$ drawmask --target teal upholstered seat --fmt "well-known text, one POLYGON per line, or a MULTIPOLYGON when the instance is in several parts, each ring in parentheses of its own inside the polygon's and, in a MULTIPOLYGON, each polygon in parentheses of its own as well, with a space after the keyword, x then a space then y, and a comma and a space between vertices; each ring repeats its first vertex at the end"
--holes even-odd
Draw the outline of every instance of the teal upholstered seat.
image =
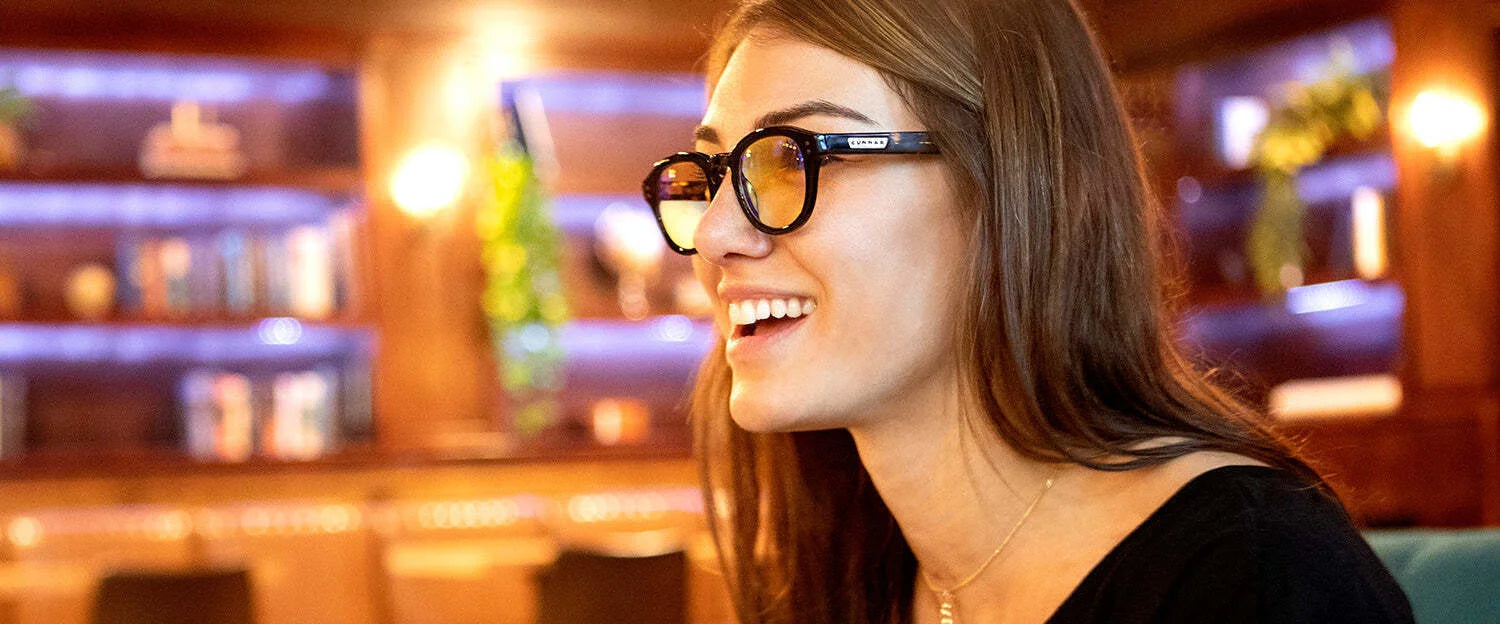
POLYGON ((1446 530, 1412 529, 1372 531, 1365 533, 1368 541, 1409 595, 1418 624, 1460 624, 1475 623, 1500 624, 1500 529, 1446 530))

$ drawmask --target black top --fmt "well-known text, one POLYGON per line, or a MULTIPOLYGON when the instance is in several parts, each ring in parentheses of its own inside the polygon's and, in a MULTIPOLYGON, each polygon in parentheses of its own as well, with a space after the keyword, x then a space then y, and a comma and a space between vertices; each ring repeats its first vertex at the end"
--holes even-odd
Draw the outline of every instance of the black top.
POLYGON ((1334 500, 1285 471, 1259 466, 1228 466, 1209 471, 1191 480, 1132 532, 1094 568, 1048 621, 1057 624, 1108 622, 1114 624, 1189 622, 1408 623, 1415 621, 1406 595, 1351 523, 1343 508, 1334 500))

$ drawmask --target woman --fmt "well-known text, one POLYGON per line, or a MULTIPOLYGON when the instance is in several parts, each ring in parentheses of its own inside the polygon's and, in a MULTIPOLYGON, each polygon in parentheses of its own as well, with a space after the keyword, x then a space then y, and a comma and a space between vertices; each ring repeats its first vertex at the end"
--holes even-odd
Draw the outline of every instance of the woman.
POLYGON ((725 339, 706 361, 695 392, 694 417, 715 534, 742 622, 882 622, 1411 621, 1405 598, 1312 471, 1260 419, 1194 371, 1173 348, 1163 317, 1150 199, 1106 68, 1076 9, 1065 0, 754 0, 738 8, 720 35, 709 63, 710 102, 691 153, 676 154, 653 167, 644 188, 673 250, 692 255, 696 273, 719 311, 715 320, 725 339))

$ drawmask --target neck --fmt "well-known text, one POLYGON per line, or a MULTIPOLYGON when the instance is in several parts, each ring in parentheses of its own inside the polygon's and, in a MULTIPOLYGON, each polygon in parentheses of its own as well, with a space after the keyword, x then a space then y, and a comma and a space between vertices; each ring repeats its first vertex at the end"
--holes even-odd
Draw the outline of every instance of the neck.
MULTIPOLYGON (((984 423, 964 424, 957 392, 944 392, 928 397, 912 396, 891 408, 892 417, 869 420, 871 424, 850 430, 864 465, 881 496, 895 518, 927 578, 937 587, 948 590, 980 569, 1040 493, 1047 479, 1055 473, 1056 468, 1021 456, 997 438, 984 423)), ((974 580, 979 585, 986 574, 974 580)))

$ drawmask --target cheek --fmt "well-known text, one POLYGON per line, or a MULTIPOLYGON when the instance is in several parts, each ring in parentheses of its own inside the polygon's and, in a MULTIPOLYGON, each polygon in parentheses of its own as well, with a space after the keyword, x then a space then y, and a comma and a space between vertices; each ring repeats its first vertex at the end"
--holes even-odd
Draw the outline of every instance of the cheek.
POLYGON ((900 300, 918 292, 944 292, 958 282, 967 243, 958 208, 940 162, 905 165, 891 162, 889 167, 861 167, 820 186, 818 212, 810 223, 819 225, 817 248, 828 273, 843 275, 830 280, 830 287, 837 290, 843 285, 858 285, 874 297, 900 300))
POLYGON ((947 333, 959 314, 967 240, 960 223, 961 216, 940 168, 913 167, 900 169, 906 174, 842 180, 829 189, 832 209, 827 217, 828 230, 821 233, 819 248, 827 287, 834 293, 842 326, 854 330, 843 338, 856 342, 861 349, 904 349, 900 341, 909 339, 931 345, 950 343, 947 333))
MULTIPOLYGON (((692 256, 691 261, 694 275, 706 294, 714 310, 713 315, 716 324, 720 323, 720 318, 723 307, 717 295, 717 287, 721 278, 721 272, 717 267, 706 261, 701 254, 692 256)), ((721 325, 720 330, 727 330, 727 326, 721 325)))

